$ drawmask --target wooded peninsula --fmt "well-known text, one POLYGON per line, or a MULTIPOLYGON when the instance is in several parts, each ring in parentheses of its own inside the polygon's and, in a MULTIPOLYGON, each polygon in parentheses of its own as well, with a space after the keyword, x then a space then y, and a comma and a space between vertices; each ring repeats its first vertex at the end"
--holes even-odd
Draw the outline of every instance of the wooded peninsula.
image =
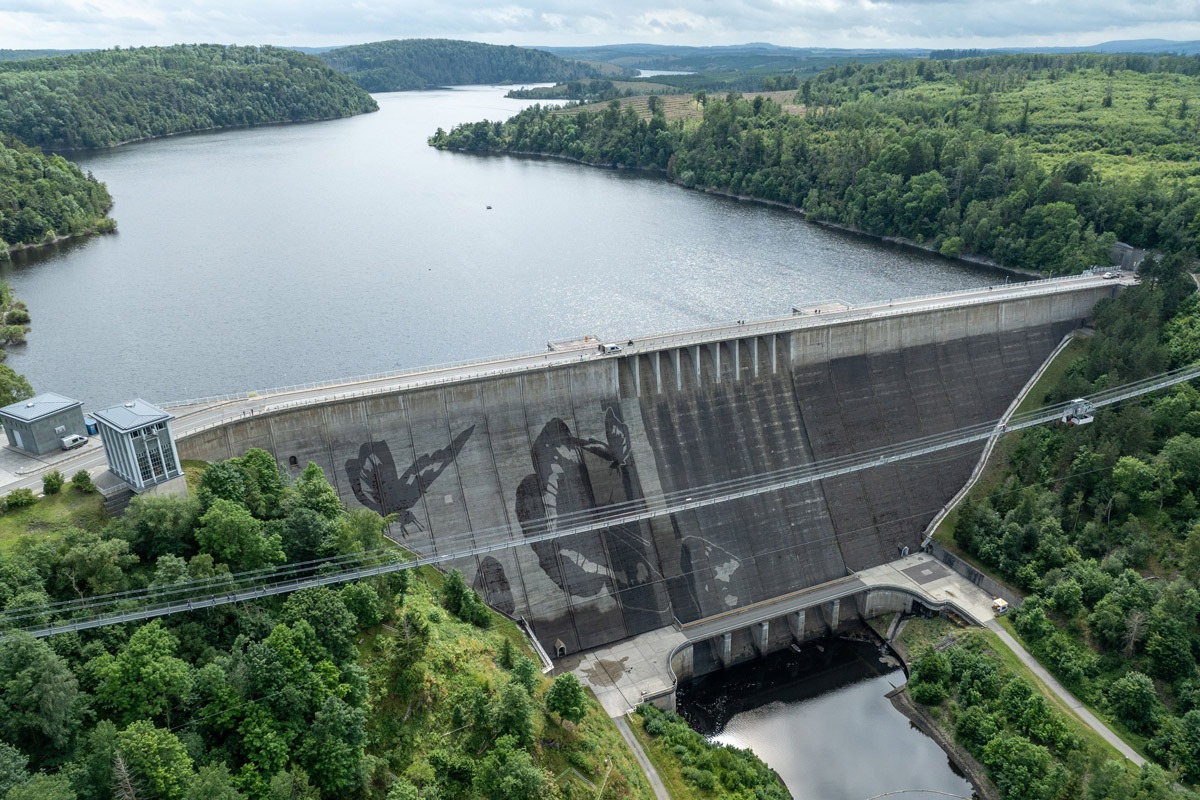
POLYGON ((601 71, 595 66, 565 59, 542 50, 441 39, 412 39, 383 41, 334 49, 318 54, 320 59, 370 92, 420 90, 444 86, 469 84, 562 81, 598 77, 601 71))
POLYGON ((904 61, 834 68, 804 82, 795 97, 802 113, 788 113, 769 99, 694 94, 695 115, 669 121, 660 98, 652 97, 641 115, 618 99, 604 106, 561 109, 533 106, 506 122, 478 122, 435 133, 429 142, 436 147, 478 152, 510 152, 564 156, 590 164, 656 170, 685 186, 783 203, 804 210, 810 219, 835 223, 877 235, 905 238, 950 256, 979 255, 1003 265, 1060 275, 1107 263, 1114 242, 1173 251, 1194 248, 1200 229, 1200 122, 1200 61, 1192 58, 1088 55, 1017 55, 955 61, 904 61))

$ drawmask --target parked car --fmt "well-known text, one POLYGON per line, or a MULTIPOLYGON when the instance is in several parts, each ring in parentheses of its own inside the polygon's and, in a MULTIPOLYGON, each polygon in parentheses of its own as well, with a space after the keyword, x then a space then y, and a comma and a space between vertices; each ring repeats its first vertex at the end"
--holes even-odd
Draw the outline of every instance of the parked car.
POLYGON ((89 441, 88 437, 76 434, 71 434, 61 438, 61 449, 65 451, 81 447, 89 441))
POLYGON ((1105 279, 1115 279, 1120 277, 1120 273, 1118 272, 1109 271, 1104 273, 1102 277, 1105 279))

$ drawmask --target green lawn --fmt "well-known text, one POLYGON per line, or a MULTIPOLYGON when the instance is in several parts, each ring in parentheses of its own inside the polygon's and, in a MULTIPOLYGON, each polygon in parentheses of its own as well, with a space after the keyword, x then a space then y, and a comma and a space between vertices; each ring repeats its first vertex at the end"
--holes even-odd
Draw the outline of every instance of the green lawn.
POLYGON ((73 527, 88 530, 97 530, 109 520, 103 509, 103 498, 99 493, 81 494, 67 484, 59 494, 45 497, 30 506, 0 513, 0 552, 9 551, 23 535, 58 536, 63 529, 73 527))

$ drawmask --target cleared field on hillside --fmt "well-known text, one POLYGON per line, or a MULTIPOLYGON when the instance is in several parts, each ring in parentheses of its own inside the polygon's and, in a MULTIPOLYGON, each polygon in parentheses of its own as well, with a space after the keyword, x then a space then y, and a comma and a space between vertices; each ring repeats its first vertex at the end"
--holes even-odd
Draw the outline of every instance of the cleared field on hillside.
MULTIPOLYGON (((666 119, 700 118, 703 113, 703 107, 696 102, 692 94, 660 95, 666 119)), ((772 100, 782 106, 785 113, 804 115, 804 106, 794 102, 797 93, 794 89, 781 91, 741 93, 744 97, 751 100, 759 96, 772 100)), ((639 96, 617 100, 623 107, 632 107, 643 119, 649 119, 651 115, 648 108, 649 96, 639 96)), ((602 111, 613 101, 604 101, 565 109, 561 113, 577 113, 583 110, 595 112, 602 111)))

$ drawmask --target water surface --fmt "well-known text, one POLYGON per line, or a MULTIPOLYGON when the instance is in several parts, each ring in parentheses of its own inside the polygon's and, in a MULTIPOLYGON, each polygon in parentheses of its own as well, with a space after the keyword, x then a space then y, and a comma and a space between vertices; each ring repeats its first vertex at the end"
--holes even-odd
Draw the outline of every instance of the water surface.
MULTIPOLYGON (((938 744, 911 725, 891 704, 885 694, 905 682, 904 672, 894 660, 882 655, 874 643, 833 640, 806 643, 800 653, 787 651, 719 673, 705 676, 680 688, 678 709, 694 728, 715 741, 750 749, 777 772, 796 800, 864 800, 886 792, 907 789, 934 790, 971 798, 974 789, 956 770, 938 744)), ((932 792, 912 792, 903 797, 924 800, 946 797, 932 792)))
POLYGON ((80 156, 77 160, 110 186, 120 231, 37 258, 20 257, 5 275, 30 308, 34 323, 27 347, 13 349, 8 362, 42 391, 57 391, 96 407, 138 396, 161 401, 279 386, 543 348, 546 341, 592 334, 615 339, 707 323, 788 313, 793 304, 838 298, 854 302, 965 288, 997 281, 993 274, 805 224, 795 213, 684 190, 661 179, 551 160, 442 153, 425 145, 432 131, 464 121, 508 118, 528 102, 503 98, 507 87, 470 88, 377 95, 381 111, 349 119, 173 137, 80 156))

